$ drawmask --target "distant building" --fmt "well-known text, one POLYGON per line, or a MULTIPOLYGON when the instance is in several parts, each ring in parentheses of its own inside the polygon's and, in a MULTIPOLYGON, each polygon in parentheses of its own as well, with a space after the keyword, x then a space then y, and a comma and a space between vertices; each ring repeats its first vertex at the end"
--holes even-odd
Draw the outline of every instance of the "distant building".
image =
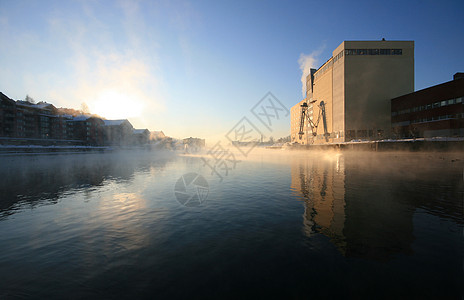
POLYGON ((205 147, 205 139, 203 139, 190 137, 188 138, 184 138, 183 140, 183 144, 190 148, 195 148, 197 149, 205 147))
POLYGON ((137 145, 144 145, 148 143, 150 138, 150 131, 147 129, 133 129, 133 143, 137 145))
POLYGON ((306 84, 306 98, 291 108, 291 141, 303 144, 339 142, 349 141, 353 139, 377 139, 390 136, 391 125, 390 120, 390 100, 394 98, 414 91, 414 41, 387 41, 343 41, 333 52, 333 56, 317 70, 313 69, 307 77, 306 84), (322 114, 313 136, 310 125, 305 120, 304 135, 300 141, 298 134, 300 129, 301 103, 307 102, 309 118, 316 124, 319 114, 322 114), (322 112, 322 105, 325 110, 325 118, 322 112))
POLYGON ((14 101, 0 92, 0 144, 22 145, 26 144, 49 145, 90 145, 94 146, 111 145, 119 146, 144 145, 152 141, 161 141, 160 146, 165 144, 166 137, 162 131, 151 132, 147 129, 134 129, 132 125, 127 119, 115 120, 104 120, 96 115, 78 115, 79 111, 67 108, 57 108, 51 104, 46 102, 33 103, 21 100, 14 101))
POLYGON ((133 131, 134 129, 131 123, 126 119, 119 120, 104 120, 103 126, 105 138, 105 143, 108 145, 114 145, 121 146, 130 145, 132 140, 133 131))
POLYGON ((166 138, 166 137, 163 131, 151 131, 150 134, 150 139, 155 141, 157 140, 161 140, 166 138))
MULTIPOLYGON (((2 93, 0 93, 0 137, 12 137, 16 136, 16 102, 8 97, 2 93)), ((23 127, 20 127, 21 131, 23 130, 23 127)))
POLYGON ((102 119, 94 117, 82 115, 72 118, 74 119, 67 120, 68 124, 72 124, 71 127, 70 133, 72 132, 73 139, 84 141, 85 144, 95 146, 103 145, 104 139, 104 135, 103 128, 104 122, 102 119))
POLYGON ((392 130, 395 137, 400 138, 423 137, 432 137, 439 136, 443 137, 464 136, 464 73, 455 73, 454 80, 395 98, 391 100, 391 114, 392 130))
POLYGON ((66 130, 66 118, 61 115, 57 114, 57 110, 52 104, 44 102, 40 102, 36 104, 21 100, 15 101, 6 96, 0 92, 0 136, 10 138, 34 140, 64 140, 68 138, 66 130))

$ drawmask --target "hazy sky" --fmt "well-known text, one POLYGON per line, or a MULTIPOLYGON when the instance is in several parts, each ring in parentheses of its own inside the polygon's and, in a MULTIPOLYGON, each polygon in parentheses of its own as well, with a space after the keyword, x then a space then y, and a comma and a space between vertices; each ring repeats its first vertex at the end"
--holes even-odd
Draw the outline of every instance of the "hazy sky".
POLYGON ((37 101, 48 101, 59 107, 80 108, 84 101, 92 112, 107 118, 127 118, 135 127, 162 130, 168 135, 180 138, 195 136, 211 139, 222 138, 244 115, 267 136, 280 137, 289 135, 290 125, 289 116, 272 125, 271 131, 254 119, 250 109, 270 90, 288 109, 302 99, 300 57, 315 58, 307 61, 317 68, 330 57, 333 50, 344 40, 415 40, 415 90, 451 80, 454 73, 464 70, 464 1, 200 1, 34 1, 0 0, 0 91, 14 99, 24 99, 27 93, 37 101))

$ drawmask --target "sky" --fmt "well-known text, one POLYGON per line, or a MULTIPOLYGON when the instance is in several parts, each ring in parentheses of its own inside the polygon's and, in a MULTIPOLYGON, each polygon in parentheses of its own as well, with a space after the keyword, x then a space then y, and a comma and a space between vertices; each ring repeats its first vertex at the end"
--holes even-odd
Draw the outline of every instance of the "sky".
POLYGON ((451 80, 455 72, 464 72, 464 1, 247 1, 45 1, 0 0, 0 91, 15 100, 24 99, 28 95, 36 101, 46 101, 58 107, 81 108, 84 102, 90 111, 108 119, 128 119, 134 127, 161 130, 168 136, 183 138, 192 136, 206 138, 208 142, 222 140, 244 117, 266 137, 280 138, 290 134, 290 117, 285 111, 302 99, 302 69, 310 67, 317 68, 331 57, 333 50, 345 40, 415 40, 415 89, 418 90, 451 80), (267 127, 252 110, 264 103, 262 99, 269 91, 282 106, 267 127))

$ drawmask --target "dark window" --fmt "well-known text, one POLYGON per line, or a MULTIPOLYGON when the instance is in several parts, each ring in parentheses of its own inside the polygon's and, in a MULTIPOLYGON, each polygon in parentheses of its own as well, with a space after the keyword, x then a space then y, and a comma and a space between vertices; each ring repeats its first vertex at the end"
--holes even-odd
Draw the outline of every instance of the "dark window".
POLYGON ((392 55, 402 55, 402 49, 392 49, 391 52, 392 50, 392 55))
POLYGON ((357 133, 357 137, 362 138, 368 137, 367 136, 367 130, 358 130, 357 133))
POLYGON ((390 55, 390 51, 391 53, 390 49, 381 49, 379 51, 381 56, 382 55, 390 55))
POLYGON ((379 49, 369 49, 369 55, 379 55, 379 49))

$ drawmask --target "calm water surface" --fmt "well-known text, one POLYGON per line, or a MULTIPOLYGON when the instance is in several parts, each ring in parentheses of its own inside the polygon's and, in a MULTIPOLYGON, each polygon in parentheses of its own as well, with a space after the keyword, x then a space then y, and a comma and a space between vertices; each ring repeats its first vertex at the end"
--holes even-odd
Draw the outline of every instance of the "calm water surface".
POLYGON ((463 298, 463 244, 464 157, 462 153, 435 154, 427 153, 305 153, 256 150, 249 159, 239 162, 221 182, 204 164, 200 157, 151 152, 122 154, 88 154, 0 158, 0 299, 33 298, 206 298, 268 298, 299 299, 337 297, 365 297, 463 298), (179 177, 190 172, 201 174, 209 183, 207 201, 196 207, 185 207, 176 200, 174 189, 179 177))

